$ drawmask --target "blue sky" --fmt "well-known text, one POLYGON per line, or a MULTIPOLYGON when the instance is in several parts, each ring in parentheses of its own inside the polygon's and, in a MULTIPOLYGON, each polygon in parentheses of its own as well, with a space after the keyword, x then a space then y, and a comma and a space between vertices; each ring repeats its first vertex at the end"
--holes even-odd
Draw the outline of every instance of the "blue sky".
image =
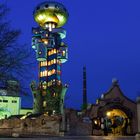
MULTIPOLYGON (((112 82, 112 78, 116 78, 119 80, 119 84, 124 94, 130 98, 130 99, 135 100, 138 95, 140 95, 140 7, 139 9, 140 1, 138 0, 134 1, 130 0, 74 0, 55 0, 61 2, 65 5, 68 11, 70 16, 68 21, 64 27, 67 31, 67 37, 64 41, 68 44, 69 50, 69 61, 62 66, 63 77, 63 83, 69 84, 68 94, 67 92, 68 99, 66 102, 66 107, 72 107, 79 108, 82 103, 82 69, 84 65, 87 67, 87 85, 88 99, 89 103, 94 103, 97 98, 103 93, 109 90, 111 86, 112 82)), ((27 43, 31 48, 31 28, 37 26, 33 18, 33 9, 40 3, 45 1, 43 0, 0 0, 1 1, 6 3, 11 10, 10 14, 7 18, 11 20, 11 27, 22 30, 22 34, 19 41, 22 43, 27 43)), ((23 105, 29 106, 32 101, 29 103, 31 99, 27 101, 27 97, 23 99, 23 105)), ((37 79, 37 67, 32 69, 34 75, 32 79, 37 79)), ((28 88, 31 79, 28 79, 26 85, 28 88)), ((35 57, 34 49, 32 52, 35 57)))

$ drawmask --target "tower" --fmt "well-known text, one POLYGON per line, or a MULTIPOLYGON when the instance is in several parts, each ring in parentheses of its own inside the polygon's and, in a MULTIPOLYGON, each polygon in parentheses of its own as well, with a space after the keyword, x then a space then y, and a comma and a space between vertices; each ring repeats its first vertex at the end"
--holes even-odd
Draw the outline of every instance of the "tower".
POLYGON ((34 28, 32 28, 33 37, 32 38, 32 48, 35 50, 36 54, 36 58, 39 64, 39 82, 38 89, 39 93, 35 92, 36 94, 38 94, 33 97, 38 96, 40 104, 40 111, 38 112, 60 113, 62 108, 62 104, 64 104, 64 98, 66 90, 62 90, 68 86, 63 86, 61 78, 61 69, 62 63, 66 62, 68 58, 68 51, 67 46, 63 41, 63 40, 66 36, 66 31, 62 28, 61 28, 66 22, 69 15, 66 9, 61 3, 56 2, 52 2, 48 1, 50 2, 45 2, 38 5, 34 11, 33 14, 35 20, 39 25, 38 27, 34 28))
POLYGON ((87 87, 86 74, 86 67, 84 65, 83 70, 83 108, 81 109, 86 109, 87 107, 87 87))

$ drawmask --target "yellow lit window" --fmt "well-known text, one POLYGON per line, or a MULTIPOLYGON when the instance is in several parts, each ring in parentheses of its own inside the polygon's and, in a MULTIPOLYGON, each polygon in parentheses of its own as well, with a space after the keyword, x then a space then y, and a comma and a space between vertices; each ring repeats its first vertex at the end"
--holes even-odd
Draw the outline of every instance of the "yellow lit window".
POLYGON ((52 75, 51 74, 51 71, 48 71, 48 76, 52 75))
POLYGON ((47 76, 47 70, 45 70, 45 72, 44 76, 47 76))
POLYGON ((46 101, 43 101, 43 107, 46 107, 46 101))
POLYGON ((44 60, 43 65, 44 67, 46 63, 46 62, 44 60))
POLYGON ((50 82, 48 82, 48 86, 50 86, 50 82))
POLYGON ((42 72, 40 72, 40 77, 42 77, 42 72))
POLYGON ((56 53, 56 49, 54 49, 54 55, 56 53))
POLYGON ((48 61, 48 66, 50 66, 50 61, 48 61))
POLYGON ((55 61, 51 60, 51 64, 53 64, 53 62, 55 61))
POLYGON ((63 50, 62 55, 65 56, 65 51, 64 52, 63 50))
POLYGON ((48 51, 48 56, 52 55, 51 54, 51 51, 48 51))
POLYGON ((51 55, 51 51, 49 51, 49 55, 51 55))
POLYGON ((52 72, 53 75, 55 73, 55 69, 53 69, 52 72))
POLYGON ((42 42, 47 45, 48 44, 48 40, 46 39, 42 39, 42 42))
POLYGON ((43 70, 42 75, 44 78, 44 72, 43 70))
POLYGON ((54 52, 52 48, 51 53, 52 55, 54 52))
POLYGON ((53 93, 53 97, 57 96, 56 95, 56 93, 53 93))
POLYGON ((58 65, 60 62, 58 59, 57 61, 58 65))
POLYGON ((54 64, 56 64, 56 59, 52 60, 54 61, 54 64))

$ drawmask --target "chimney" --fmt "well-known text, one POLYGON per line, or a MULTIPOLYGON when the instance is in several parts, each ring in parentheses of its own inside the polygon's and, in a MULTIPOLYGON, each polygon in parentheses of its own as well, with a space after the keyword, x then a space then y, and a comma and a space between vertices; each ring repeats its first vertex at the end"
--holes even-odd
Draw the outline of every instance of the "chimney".
POLYGON ((81 109, 87 109, 87 86, 86 83, 87 85, 86 80, 86 67, 84 65, 83 70, 83 108, 81 109))

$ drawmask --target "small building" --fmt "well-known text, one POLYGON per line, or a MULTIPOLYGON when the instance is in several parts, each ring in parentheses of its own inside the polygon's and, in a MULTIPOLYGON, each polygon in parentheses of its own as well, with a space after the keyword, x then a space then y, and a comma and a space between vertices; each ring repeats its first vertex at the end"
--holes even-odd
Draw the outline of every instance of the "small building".
POLYGON ((20 92, 20 87, 18 82, 13 80, 9 80, 7 83, 6 88, 0 88, 0 119, 4 119, 9 117, 13 115, 20 115, 20 114, 24 115, 33 111, 31 110, 33 109, 29 108, 27 109, 26 107, 26 109, 21 107, 21 98, 19 94, 20 92))
POLYGON ((8 117, 12 115, 16 115, 20 113, 21 104, 21 100, 20 97, 6 96, 7 95, 3 96, 5 95, 0 95, 0 119, 3 119, 8 117))
POLYGON ((89 109, 88 114, 92 121, 92 134, 95 135, 135 135, 137 132, 137 116, 136 103, 124 95, 119 86, 117 80, 113 80, 112 85, 112 86, 108 92, 104 94, 101 95, 101 98, 98 99, 96 103, 92 105, 90 111, 89 109))

